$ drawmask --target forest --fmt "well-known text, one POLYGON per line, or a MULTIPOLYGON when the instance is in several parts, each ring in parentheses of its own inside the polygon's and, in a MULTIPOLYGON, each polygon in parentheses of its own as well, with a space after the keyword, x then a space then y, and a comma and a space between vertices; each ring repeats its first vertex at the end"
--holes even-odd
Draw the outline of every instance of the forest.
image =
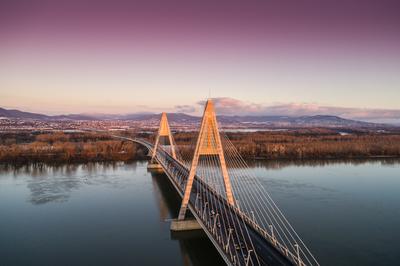
MULTIPOLYGON (((293 131, 295 132, 256 132, 234 133, 222 133, 222 135, 226 135, 242 156, 247 159, 337 159, 360 158, 383 157, 400 157, 400 134, 361 133, 345 135, 330 132, 326 133, 317 131, 305 132, 293 131)), ((195 133, 177 133, 175 136, 175 141, 183 147, 192 145, 195 133)))
POLYGON ((37 162, 54 162, 58 163, 65 162, 89 162, 112 161, 126 161, 145 158, 147 153, 146 149, 132 142, 114 139, 107 135, 95 133, 77 133, 69 134, 58 132, 56 133, 51 133, 35 135, 29 134, 14 134, 2 135, 0 143, 0 162, 16 163, 37 162))
MULTIPOLYGON (((338 159, 384 157, 400 157, 400 134, 361 133, 345 135, 328 132, 257 132, 235 133, 221 133, 227 137, 245 159, 338 159)), ((33 162, 84 162, 107 161, 126 161, 138 159, 145 159, 148 152, 145 148, 132 142, 116 139, 106 134, 92 133, 70 133, 54 132, 37 134, 29 133, 1 133, 0 138, 0 162, 18 163, 33 162)), ((183 153, 189 154, 193 152, 194 145, 197 134, 188 132, 176 132, 174 136, 179 149, 183 153)), ((144 134, 139 136, 154 141, 154 136, 144 134)))

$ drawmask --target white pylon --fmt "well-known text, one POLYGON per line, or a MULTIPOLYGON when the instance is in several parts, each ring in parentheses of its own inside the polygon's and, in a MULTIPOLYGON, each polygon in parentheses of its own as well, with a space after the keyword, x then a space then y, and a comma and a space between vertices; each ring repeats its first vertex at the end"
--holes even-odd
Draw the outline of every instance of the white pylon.
POLYGON ((159 127, 157 136, 152 155, 151 162, 154 162, 154 157, 155 159, 157 149, 160 142, 160 137, 168 137, 169 142, 171 149, 172 156, 175 160, 176 159, 176 155, 175 148, 173 140, 168 121, 167 116, 167 115, 164 111, 161 116, 160 125, 159 127))
POLYGON ((234 205, 234 197, 233 197, 231 185, 227 169, 219 131, 213 103, 209 98, 206 103, 199 134, 188 178, 178 218, 178 220, 184 220, 188 204, 197 167, 200 155, 214 155, 218 156, 219 160, 225 188, 227 203, 234 205))

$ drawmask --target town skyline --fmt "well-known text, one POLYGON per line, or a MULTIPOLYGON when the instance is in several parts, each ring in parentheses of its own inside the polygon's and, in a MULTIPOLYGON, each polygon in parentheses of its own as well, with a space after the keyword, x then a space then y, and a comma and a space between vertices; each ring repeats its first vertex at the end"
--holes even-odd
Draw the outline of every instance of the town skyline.
MULTIPOLYGON (((400 121, 400 109, 361 108, 351 107, 326 106, 313 103, 275 103, 269 104, 248 102, 228 97, 211 97, 216 103, 216 108, 220 115, 235 116, 285 116, 294 117, 305 116, 328 115, 341 117, 347 119, 351 119, 370 122, 385 123, 394 123, 398 124, 400 121)), ((138 109, 133 106, 129 110, 122 112, 114 112, 105 107, 101 109, 103 111, 87 111, 80 112, 72 110, 71 112, 67 111, 57 111, 55 112, 43 110, 37 110, 30 108, 0 106, 0 108, 8 110, 15 110, 52 116, 63 115, 84 115, 101 117, 103 115, 111 115, 148 114, 155 114, 163 112, 174 113, 182 113, 194 116, 199 116, 205 101, 201 100, 191 104, 182 104, 173 106, 155 107, 141 105, 138 109)))

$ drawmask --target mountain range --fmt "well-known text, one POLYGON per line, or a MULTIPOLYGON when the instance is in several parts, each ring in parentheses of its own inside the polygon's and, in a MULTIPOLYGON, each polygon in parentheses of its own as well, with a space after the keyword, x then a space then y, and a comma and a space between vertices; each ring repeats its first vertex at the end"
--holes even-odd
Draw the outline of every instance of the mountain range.
POLYGON ((8 109, 0 108, 0 117, 5 118, 23 119, 44 120, 99 120, 96 118, 91 116, 80 114, 59 115, 53 116, 46 115, 37 113, 27 112, 22 111, 13 109, 8 109))
MULTIPOLYGON (((253 126, 258 125, 262 126, 303 127, 315 126, 316 127, 378 127, 383 126, 383 124, 379 124, 342 118, 337 116, 327 115, 301 116, 234 116, 222 115, 217 117, 221 123, 230 124, 239 124, 243 125, 247 124, 253 126)), ((21 110, 12 110, 0 108, 0 117, 4 118, 21 119, 46 120, 52 121, 69 120, 119 120, 142 121, 159 119, 160 114, 148 113, 138 113, 118 115, 108 114, 93 114, 89 115, 85 114, 77 114, 59 115, 51 116, 43 114, 20 111, 21 110)), ((169 113, 168 116, 169 121, 177 123, 196 123, 200 121, 201 117, 180 113, 169 113)))

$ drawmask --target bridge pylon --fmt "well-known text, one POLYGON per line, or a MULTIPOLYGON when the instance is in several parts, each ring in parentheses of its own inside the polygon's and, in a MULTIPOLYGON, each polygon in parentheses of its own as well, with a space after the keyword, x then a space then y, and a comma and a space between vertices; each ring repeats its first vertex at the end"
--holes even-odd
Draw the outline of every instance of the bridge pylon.
POLYGON ((204 111, 199 134, 188 178, 178 218, 178 220, 184 220, 192 188, 194 179, 199 161, 201 155, 218 156, 220 163, 220 168, 223 179, 226 195, 227 203, 234 205, 234 199, 232 191, 230 179, 228 173, 220 136, 213 102, 209 99, 206 103, 204 111))
POLYGON ((174 143, 171 131, 169 125, 167 117, 167 115, 164 111, 161 116, 160 123, 153 151, 152 150, 151 158, 149 166, 152 165, 156 164, 155 157, 157 153, 157 148, 161 145, 169 145, 171 149, 171 154, 174 159, 178 159, 176 157, 176 152, 174 143))

